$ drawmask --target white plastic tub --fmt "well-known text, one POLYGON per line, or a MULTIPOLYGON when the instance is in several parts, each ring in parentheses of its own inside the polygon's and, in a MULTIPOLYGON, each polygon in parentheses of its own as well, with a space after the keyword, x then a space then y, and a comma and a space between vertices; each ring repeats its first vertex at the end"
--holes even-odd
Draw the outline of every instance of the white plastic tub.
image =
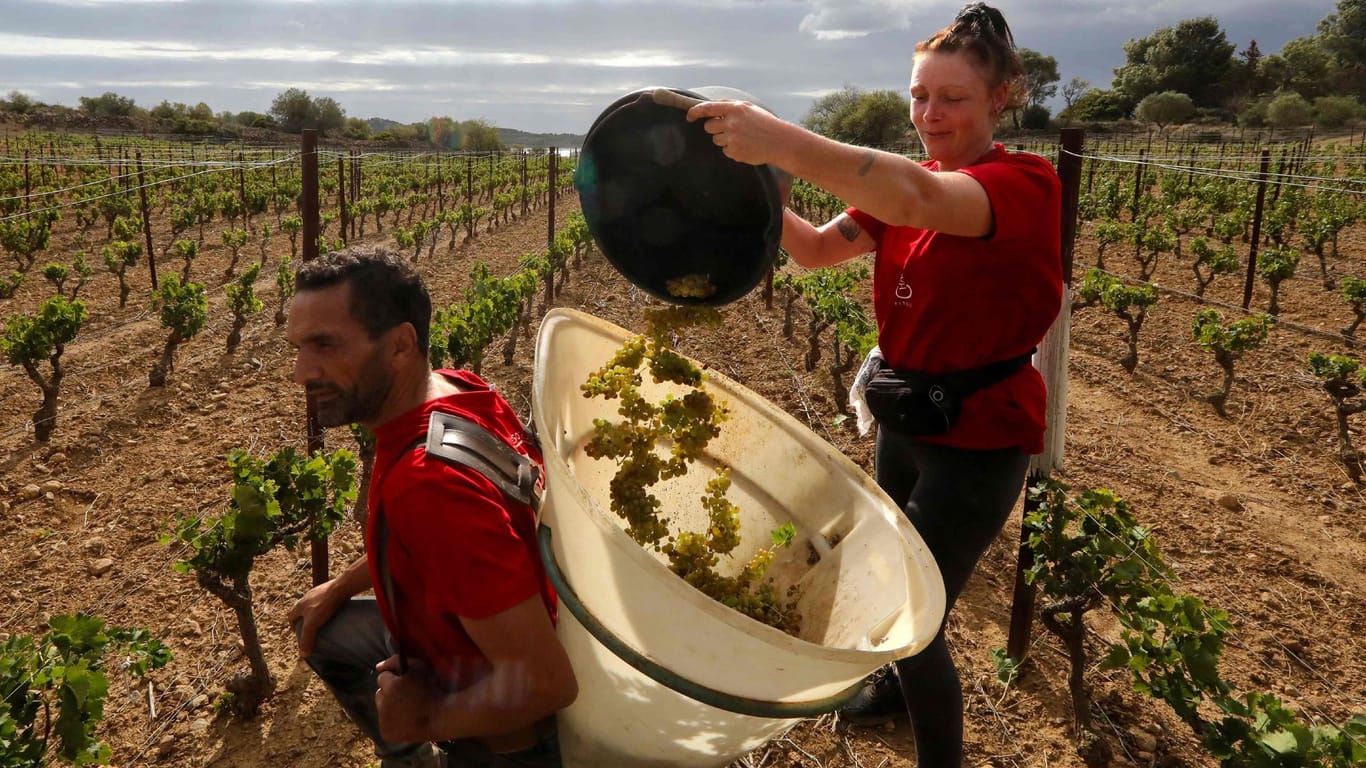
MULTIPOLYGON (((769 531, 791 520, 798 532, 794 545, 780 552, 770 572, 782 594, 792 584, 800 589, 801 638, 792 637, 719 605, 669 572, 662 556, 635 544, 608 505, 608 486, 616 465, 584 454, 594 418, 617 419, 617 401, 584 398, 579 386, 633 335, 619 327, 575 310, 555 309, 546 315, 538 335, 533 390, 534 418, 546 460, 548 491, 542 517, 553 571, 564 584, 558 634, 568 651, 579 682, 579 699, 558 717, 565 766, 724 766, 787 729, 798 717, 829 709, 867 674, 885 663, 917 653, 934 638, 943 617, 944 595, 937 567, 919 536, 872 479, 838 451, 771 403, 717 373, 708 371, 707 387, 732 413, 692 473, 654 487, 674 530, 702 530, 706 517, 698 501, 711 474, 702 464, 731 466, 730 500, 741 508, 742 543, 730 565, 736 572, 755 550, 770 543, 769 531)), ((671 385, 651 385, 647 374, 644 395, 658 401, 671 385)))

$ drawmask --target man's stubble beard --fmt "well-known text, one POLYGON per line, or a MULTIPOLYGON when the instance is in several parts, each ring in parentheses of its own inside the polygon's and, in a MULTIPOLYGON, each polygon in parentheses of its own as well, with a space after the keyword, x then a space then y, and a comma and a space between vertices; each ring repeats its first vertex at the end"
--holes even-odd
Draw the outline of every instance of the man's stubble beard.
POLYGON ((324 385, 317 388, 332 392, 334 396, 331 400, 315 402, 316 414, 319 425, 324 428, 337 427, 357 423, 372 423, 382 407, 392 388, 392 380, 388 377, 383 365, 378 361, 380 349, 362 367, 362 374, 353 389, 343 390, 332 385, 324 385))

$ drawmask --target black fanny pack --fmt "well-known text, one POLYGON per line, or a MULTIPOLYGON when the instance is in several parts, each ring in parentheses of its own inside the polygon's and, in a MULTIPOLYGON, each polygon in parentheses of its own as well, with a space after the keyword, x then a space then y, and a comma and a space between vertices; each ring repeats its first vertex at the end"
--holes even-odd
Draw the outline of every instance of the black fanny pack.
POLYGON ((1028 363, 1035 351, 1031 349, 1027 354, 967 370, 935 375, 914 371, 902 371, 891 368, 882 360, 869 380, 864 393, 869 410, 880 425, 905 435, 939 435, 947 433, 959 419, 963 400, 979 390, 1006 379, 1028 363))

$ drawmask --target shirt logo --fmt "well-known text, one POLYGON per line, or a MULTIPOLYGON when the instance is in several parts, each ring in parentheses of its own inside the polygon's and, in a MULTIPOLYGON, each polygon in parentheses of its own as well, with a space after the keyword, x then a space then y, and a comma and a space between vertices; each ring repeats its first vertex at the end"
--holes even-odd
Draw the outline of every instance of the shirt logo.
POLYGON ((913 292, 911 287, 906 282, 903 274, 899 279, 894 291, 894 295, 896 299, 895 305, 904 307, 910 305, 913 292))

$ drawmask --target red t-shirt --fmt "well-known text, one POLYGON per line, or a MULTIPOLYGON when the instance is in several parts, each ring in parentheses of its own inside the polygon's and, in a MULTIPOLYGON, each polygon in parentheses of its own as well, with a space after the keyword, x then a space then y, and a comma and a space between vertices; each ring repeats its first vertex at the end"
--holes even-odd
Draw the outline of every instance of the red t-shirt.
POLYGON ((474 373, 461 370, 441 370, 441 374, 462 384, 466 391, 427 402, 377 428, 375 474, 370 487, 366 539, 371 579, 388 629, 407 655, 424 660, 452 690, 462 689, 482 676, 489 663, 462 627, 460 618, 484 619, 515 606, 539 592, 553 622, 556 614, 556 598, 539 557, 534 509, 511 502, 487 477, 469 468, 453 465, 411 446, 427 434, 430 415, 435 409, 471 419, 540 464, 541 458, 509 404, 474 373), (388 528, 387 561, 394 585, 397 620, 381 585, 375 550, 380 507, 388 528))
MULTIPOLYGON (((974 178, 988 194, 994 218, 994 232, 985 238, 969 238, 910 227, 887 225, 851 207, 848 212, 877 242, 873 292, 880 350, 891 367, 935 374, 968 369, 1022 355, 1040 342, 1060 309, 1062 291, 1060 238, 1061 184, 1051 163, 1037 155, 1009 152, 998 144, 977 163, 958 170, 974 178)), ((923 441, 970 449, 994 449, 1018 446, 1028 453, 1042 452, 1047 393, 1041 375, 1029 364, 1017 373, 966 398, 958 423, 945 435, 920 437, 923 441)), ((938 170, 937 161, 921 163, 930 170, 938 170)))

